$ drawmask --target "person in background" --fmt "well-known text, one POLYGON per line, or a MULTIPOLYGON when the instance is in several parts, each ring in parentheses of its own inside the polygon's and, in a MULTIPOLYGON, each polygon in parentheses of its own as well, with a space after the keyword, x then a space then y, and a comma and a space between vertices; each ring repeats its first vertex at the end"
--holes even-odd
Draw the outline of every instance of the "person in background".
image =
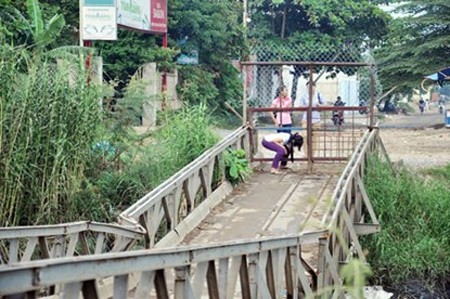
POLYGON ((425 112, 426 104, 425 100, 422 98, 421 98, 418 103, 419 109, 421 113, 424 113, 425 112))
MULTIPOLYGON (((332 114, 332 118, 331 118, 334 124, 334 125, 339 126, 343 124, 344 122, 344 111, 342 110, 333 110, 332 114)), ((341 97, 339 96, 338 95, 337 99, 334 104, 335 107, 341 107, 346 105, 346 103, 342 101, 341 97)))
MULTIPOLYGON (((277 132, 282 132, 291 133, 292 121, 291 112, 274 112, 276 113, 271 113, 271 117, 275 126, 282 128, 277 130, 277 132)), ((278 94, 276 98, 272 102, 271 108, 292 108, 292 99, 288 96, 288 92, 286 86, 281 86, 278 90, 278 94)))
MULTIPOLYGON (((313 152, 317 145, 317 137, 314 130, 320 127, 321 116, 319 111, 312 111, 312 118, 311 122, 312 126, 312 140, 313 152)), ((312 88, 312 107, 318 107, 327 103, 320 93, 321 92, 316 92, 316 87, 314 82, 312 88)), ((309 107, 309 88, 307 89, 307 93, 301 97, 300 105, 304 107, 309 107)), ((307 112, 304 112, 302 120, 302 127, 306 129, 307 127, 307 112)), ((305 147, 305 155, 307 155, 307 147, 305 147)), ((309 87, 309 82, 308 81, 307 87, 309 87)))

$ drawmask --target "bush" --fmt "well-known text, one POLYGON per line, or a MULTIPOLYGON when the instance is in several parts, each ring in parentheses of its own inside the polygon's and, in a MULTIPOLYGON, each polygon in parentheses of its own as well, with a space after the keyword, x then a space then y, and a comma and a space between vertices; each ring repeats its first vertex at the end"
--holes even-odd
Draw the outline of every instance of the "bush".
POLYGON ((245 177, 251 173, 251 170, 248 159, 246 158, 246 154, 244 150, 240 149, 238 150, 228 150, 225 155, 226 177, 231 183, 235 185, 243 181, 244 181, 245 177))
MULTIPOLYGON (((144 143, 130 144, 128 148, 119 154, 120 164, 120 169, 115 168, 115 164, 110 164, 99 172, 91 172, 90 182, 87 186, 95 186, 98 193, 99 200, 107 205, 109 214, 104 218, 110 220, 137 200, 156 187, 199 156, 205 151, 217 143, 218 138, 212 131, 210 125, 210 118, 204 105, 182 108, 179 112, 170 111, 163 114, 161 118, 161 127, 150 135, 144 143)), ((82 197, 85 191, 77 195, 82 197)), ((134 141, 130 138, 129 142, 134 141)))

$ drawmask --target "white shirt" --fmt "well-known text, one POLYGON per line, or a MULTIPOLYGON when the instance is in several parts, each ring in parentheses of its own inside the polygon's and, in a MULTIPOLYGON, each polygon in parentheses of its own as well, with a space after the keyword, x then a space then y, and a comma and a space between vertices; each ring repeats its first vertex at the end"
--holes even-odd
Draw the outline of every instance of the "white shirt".
POLYGON ((283 142, 283 144, 287 144, 289 140, 291 135, 289 133, 279 132, 281 133, 277 133, 266 135, 264 138, 264 140, 270 142, 274 142, 274 140, 281 138, 282 138, 283 142))
MULTIPOLYGON (((312 103, 312 107, 316 107, 320 104, 325 104, 325 101, 322 96, 319 92, 316 92, 313 96, 312 103)), ((303 95, 301 98, 300 105, 305 107, 309 107, 309 95, 303 95)), ((318 111, 312 111, 312 123, 315 123, 320 122, 320 112, 318 111)), ((303 115, 303 120, 306 121, 307 119, 307 113, 306 111, 303 115)))

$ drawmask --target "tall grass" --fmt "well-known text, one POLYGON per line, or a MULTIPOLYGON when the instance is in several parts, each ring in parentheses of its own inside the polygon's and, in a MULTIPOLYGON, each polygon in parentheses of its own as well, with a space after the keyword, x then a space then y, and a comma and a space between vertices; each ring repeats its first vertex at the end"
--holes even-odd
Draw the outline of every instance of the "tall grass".
POLYGON ((218 138, 211 132, 211 118, 205 105, 184 108, 179 111, 162 113, 160 119, 160 128, 143 140, 133 134, 131 126, 139 115, 142 102, 148 100, 143 91, 144 87, 138 83, 130 85, 124 98, 120 100, 113 115, 104 114, 99 103, 102 93, 100 88, 88 82, 83 59, 54 59, 42 52, 34 54, 26 50, 1 46, 0 51, 0 77, 2 84, 0 88, 0 139, 1 145, 0 168, 0 226, 28 225, 58 223, 80 220, 112 221, 117 214, 193 160, 217 142, 218 138))
POLYGON ((91 147, 96 137, 101 119, 101 111, 98 105, 100 90, 94 85, 86 85, 87 77, 82 59, 76 59, 70 62, 62 60, 58 63, 44 54, 34 54, 22 49, 0 46, 0 118, 1 122, 0 131, 1 154, 0 159, 0 226, 24 225, 65 222, 66 218, 65 207, 69 207, 72 195, 79 190, 86 164, 89 159, 91 147))
POLYGON ((369 261, 374 271, 374 279, 376 283, 387 284, 395 283, 412 278, 430 282, 449 273, 450 269, 450 187, 448 180, 450 167, 419 172, 414 172, 408 169, 391 169, 390 166, 376 159, 372 159, 369 164, 365 182, 368 194, 373 202, 374 208, 382 227, 381 232, 363 239, 363 244, 369 251, 369 261))
POLYGON ((218 138, 211 129, 211 119, 204 105, 187 107, 175 112, 163 112, 158 130, 154 131, 142 142, 128 143, 130 146, 120 154, 120 170, 111 165, 90 178, 90 182, 84 191, 78 194, 77 201, 90 203, 92 208, 98 215, 90 214, 91 219, 112 221, 115 216, 128 207, 141 197, 156 187, 182 168, 194 160, 206 150, 218 142, 218 138), (95 218, 103 214, 103 219, 95 218), (92 201, 94 197, 98 199, 92 201))

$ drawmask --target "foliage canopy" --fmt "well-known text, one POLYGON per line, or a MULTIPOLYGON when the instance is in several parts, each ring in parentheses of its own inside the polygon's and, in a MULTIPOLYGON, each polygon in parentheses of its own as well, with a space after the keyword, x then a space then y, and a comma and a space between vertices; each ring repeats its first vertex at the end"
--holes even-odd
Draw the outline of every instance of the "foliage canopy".
POLYGON ((389 89, 396 85, 398 86, 398 92, 410 92, 414 88, 418 88, 424 76, 434 73, 441 69, 450 65, 450 6, 448 0, 412 0, 404 3, 397 8, 397 12, 403 16, 393 20, 390 26, 390 30, 387 40, 376 52, 376 56, 380 64, 380 73, 383 85, 385 89, 389 89))

